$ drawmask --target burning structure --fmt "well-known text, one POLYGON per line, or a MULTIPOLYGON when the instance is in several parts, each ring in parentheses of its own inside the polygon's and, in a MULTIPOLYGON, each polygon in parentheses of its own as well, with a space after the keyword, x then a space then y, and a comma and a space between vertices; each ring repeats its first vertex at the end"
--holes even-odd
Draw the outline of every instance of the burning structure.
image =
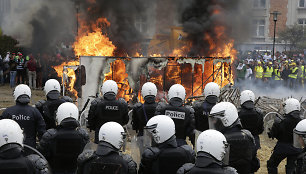
MULTIPOLYGON (((73 45, 75 55, 80 59, 68 62, 55 67, 59 76, 63 76, 63 69, 65 80, 69 79, 67 87, 74 94, 86 101, 89 96, 96 96, 99 92, 99 88, 105 80, 113 79, 118 83, 119 89, 118 97, 122 97, 129 101, 136 99, 140 94, 140 88, 145 82, 150 81, 156 84, 160 92, 157 99, 166 99, 166 92, 172 84, 179 83, 186 87, 187 97, 202 95, 205 84, 212 81, 217 82, 221 87, 233 82, 233 76, 231 64, 236 57, 236 51, 234 48, 234 40, 232 37, 231 24, 227 19, 229 14, 238 9, 239 0, 230 3, 225 1, 215 0, 202 1, 194 0, 188 3, 184 2, 182 7, 174 7, 182 10, 175 15, 180 17, 181 27, 171 27, 171 32, 167 34, 156 33, 162 30, 156 31, 152 39, 144 44, 142 35, 135 27, 133 17, 142 15, 145 8, 143 3, 133 2, 129 4, 122 0, 118 0, 114 3, 103 0, 89 0, 85 1, 77 2, 83 8, 78 15, 78 34, 73 45), (78 69, 82 77, 86 76, 86 80, 78 80, 78 74, 75 78, 74 65, 81 65, 78 69), (79 86, 78 92, 74 86, 79 86), (145 51, 143 45, 147 46, 145 51)), ((81 106, 85 103, 81 101, 81 106)))

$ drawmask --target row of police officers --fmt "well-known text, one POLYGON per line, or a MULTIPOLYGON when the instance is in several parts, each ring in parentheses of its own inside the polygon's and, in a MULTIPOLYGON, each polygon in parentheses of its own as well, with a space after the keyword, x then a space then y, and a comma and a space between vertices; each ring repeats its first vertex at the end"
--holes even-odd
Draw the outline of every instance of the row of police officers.
MULTIPOLYGON (((186 94, 183 86, 179 84, 173 85, 168 92, 168 103, 156 103, 157 87, 150 82, 144 84, 141 91, 145 102, 134 105, 132 112, 132 128, 137 131, 138 143, 142 156, 138 171, 137 165, 129 155, 122 154, 120 150, 125 141, 126 131, 123 127, 129 120, 127 103, 123 99, 116 100, 118 89, 116 82, 109 80, 103 83, 101 90, 102 97, 96 98, 91 104, 88 117, 88 128, 95 131, 95 143, 98 144, 96 149, 84 148, 89 142, 89 136, 86 129, 81 128, 78 121, 79 113, 78 109, 69 98, 60 96, 60 84, 52 79, 46 82, 45 89, 47 100, 38 102, 35 107, 29 106, 32 91, 25 85, 20 85, 15 88, 14 93, 16 105, 5 110, 1 117, 0 124, 0 173, 50 173, 52 168, 52 173, 88 173, 92 174, 105 173, 141 173, 145 174, 170 173, 239 173, 244 174, 256 172, 259 168, 260 164, 256 154, 260 146, 259 136, 263 131, 263 113, 255 107, 255 96, 252 91, 246 90, 241 93, 241 108, 238 112, 233 103, 225 102, 217 103, 220 92, 219 86, 215 83, 208 83, 204 88, 205 101, 195 103, 193 107, 184 104, 186 94), (197 154, 193 150, 186 142, 187 136, 192 143, 197 154), (36 138, 40 140, 36 146, 36 138)), ((295 99, 288 99, 284 104, 285 117, 278 117, 269 133, 269 137, 279 139, 272 154, 267 163, 268 173, 277 173, 277 167, 281 160, 287 158, 286 172, 291 173, 304 170, 304 166, 302 149, 306 131, 301 131, 305 127, 297 125, 300 120, 300 103, 295 99), (295 166, 297 160, 299 164, 298 170, 295 166)))

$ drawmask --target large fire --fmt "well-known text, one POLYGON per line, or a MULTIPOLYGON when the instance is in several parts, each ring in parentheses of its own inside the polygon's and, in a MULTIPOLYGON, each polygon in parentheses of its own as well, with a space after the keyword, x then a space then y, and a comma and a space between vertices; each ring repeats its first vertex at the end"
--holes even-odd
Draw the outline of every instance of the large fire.
MULTIPOLYGON (((141 76, 140 81, 140 86, 147 81, 151 81, 157 85, 159 91, 163 91, 161 96, 160 94, 158 99, 165 98, 165 90, 166 92, 172 84, 179 83, 183 85, 186 88, 187 96, 193 96, 202 95, 204 87, 208 82, 214 81, 223 87, 229 83, 233 83, 233 73, 230 73, 230 63, 222 61, 221 57, 231 57, 232 61, 236 58, 237 51, 234 48, 234 40, 232 40, 228 43, 222 45, 217 41, 223 39, 225 30, 224 26, 216 26, 213 34, 219 39, 214 40, 209 33, 205 33, 204 38, 209 44, 210 50, 217 50, 213 53, 205 56, 212 57, 218 57, 219 62, 215 59, 204 59, 207 61, 197 61, 193 63, 179 63, 178 59, 188 59, 187 53, 193 45, 187 42, 183 47, 174 49, 171 55, 172 59, 168 59, 168 63, 167 66, 159 70, 149 66, 147 77, 141 76)), ((85 23, 81 23, 80 31, 73 46, 76 56, 115 56, 114 53, 116 47, 109 38, 102 30, 111 25, 105 18, 99 18, 96 23, 89 26, 85 25, 85 23)), ((110 64, 110 71, 104 75, 104 80, 115 80, 118 84, 119 89, 118 96, 130 101, 134 95, 140 96, 140 90, 137 95, 130 87, 128 80, 128 75, 126 72, 126 66, 123 60, 117 59, 110 64)), ((73 87, 76 79, 75 75, 72 69, 68 68, 66 73, 70 80, 67 88, 76 96, 76 92, 73 87)), ((61 65, 54 67, 61 78, 63 75, 63 71, 65 66, 79 65, 79 61, 73 61, 69 62, 65 62, 61 65)), ((159 57, 166 56, 158 53, 150 55, 153 57, 159 57)), ((138 52, 134 57, 142 57, 138 52)))

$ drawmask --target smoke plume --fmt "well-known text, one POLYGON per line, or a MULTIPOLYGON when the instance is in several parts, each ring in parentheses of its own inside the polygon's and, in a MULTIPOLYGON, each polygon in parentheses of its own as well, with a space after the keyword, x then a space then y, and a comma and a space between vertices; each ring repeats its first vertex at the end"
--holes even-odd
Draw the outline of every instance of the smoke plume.
POLYGON ((227 44, 232 39, 237 40, 241 39, 241 36, 246 36, 248 33, 248 16, 247 3, 242 0, 233 0, 229 1, 221 0, 194 0, 190 1, 184 1, 179 9, 182 9, 181 20, 184 31, 188 34, 187 39, 192 45, 189 55, 204 55, 206 56, 212 53, 216 53, 216 49, 220 48, 220 46, 227 44), (213 41, 216 46, 217 47, 211 48, 211 41, 213 41), (240 33, 239 35, 236 33, 240 33))
POLYGON ((75 7, 73 2, 69 0, 54 0, 50 1, 40 0, 11 0, 12 8, 11 13, 6 15, 4 22, 2 26, 4 34, 10 35, 14 37, 19 41, 21 46, 31 48, 31 51, 35 53, 55 53, 59 51, 55 48, 61 49, 58 47, 69 44, 68 42, 73 41, 76 29, 76 22, 75 7))

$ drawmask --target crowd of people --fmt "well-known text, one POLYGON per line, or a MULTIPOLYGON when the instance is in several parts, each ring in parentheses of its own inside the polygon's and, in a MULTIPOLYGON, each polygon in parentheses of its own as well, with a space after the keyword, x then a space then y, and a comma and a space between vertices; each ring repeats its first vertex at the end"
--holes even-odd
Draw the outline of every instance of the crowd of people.
POLYGON ((277 52, 273 59, 269 52, 262 54, 255 51, 251 54, 244 56, 240 57, 236 66, 236 80, 237 84, 253 82, 254 84, 263 85, 274 88, 274 87, 281 86, 286 87, 292 89, 297 89, 306 88, 306 65, 304 56, 300 54, 289 57, 285 53, 281 53, 277 52))
POLYGON ((6 56, 0 56, 0 85, 9 84, 12 89, 17 85, 22 84, 27 84, 32 89, 41 89, 46 81, 50 78, 58 78, 55 72, 51 65, 59 65, 65 59, 60 55, 52 56, 45 54, 38 54, 34 55, 32 54, 24 55, 20 52, 14 53, 7 52, 6 56))
MULTIPOLYGON (((219 101, 220 87, 214 82, 208 83, 204 89, 205 100, 195 102, 191 105, 185 105, 186 90, 181 84, 172 85, 168 92, 168 102, 156 102, 157 89, 154 83, 148 82, 143 85, 141 91, 144 103, 136 103, 130 112, 127 103, 122 99, 117 99, 118 87, 116 81, 106 80, 101 87, 101 96, 92 101, 89 110, 87 128, 95 132, 94 142, 98 147, 92 148, 87 129, 79 127, 79 110, 69 97, 60 95, 60 83, 54 79, 50 79, 45 84, 44 88, 46 99, 37 102, 35 107, 30 106, 31 90, 27 85, 21 84, 16 87, 13 95, 17 105, 8 108, 3 112, 0 118, 0 173, 41 173, 70 174, 74 173, 83 174, 97 174, 101 173, 112 174, 154 174, 159 173, 176 174, 194 174, 201 173, 222 174, 248 174, 256 172, 261 166, 257 156, 257 151, 260 147, 260 134, 264 132, 263 113, 255 105, 255 94, 249 90, 242 91, 240 99, 241 105, 238 111, 233 103, 219 101), (124 126, 130 124, 137 134, 137 143, 142 156, 138 167, 132 156, 125 154, 121 151, 126 142, 126 137, 129 130, 124 126), (187 143, 187 136, 192 144, 187 143)), ((287 158, 286 173, 306 173, 306 156, 304 151, 306 140, 306 121, 301 118, 301 106, 298 100, 290 98, 283 103, 284 115, 277 117, 268 133, 269 137, 278 140, 271 156, 267 163, 267 173, 276 174, 278 166, 283 159, 287 158)))

